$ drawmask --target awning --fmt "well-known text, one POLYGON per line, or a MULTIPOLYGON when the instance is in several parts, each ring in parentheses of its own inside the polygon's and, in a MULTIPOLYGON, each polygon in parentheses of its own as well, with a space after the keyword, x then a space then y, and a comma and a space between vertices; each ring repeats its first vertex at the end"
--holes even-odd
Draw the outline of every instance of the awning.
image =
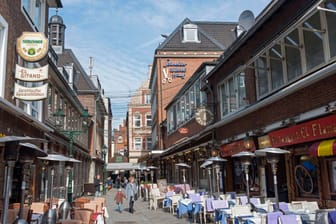
POLYGON ((336 139, 331 139, 333 140, 326 140, 319 142, 317 142, 311 145, 309 150, 312 157, 321 156, 329 156, 336 155, 336 139))

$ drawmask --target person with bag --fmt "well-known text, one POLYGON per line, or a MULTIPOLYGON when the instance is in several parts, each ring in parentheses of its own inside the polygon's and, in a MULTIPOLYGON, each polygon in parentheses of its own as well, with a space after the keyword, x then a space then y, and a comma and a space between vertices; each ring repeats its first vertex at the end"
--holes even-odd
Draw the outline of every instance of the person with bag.
POLYGON ((134 201, 136 200, 137 190, 137 186, 136 184, 133 176, 130 176, 129 179, 128 183, 127 183, 125 191, 126 193, 126 197, 128 201, 129 207, 129 212, 132 213, 134 212, 134 201))

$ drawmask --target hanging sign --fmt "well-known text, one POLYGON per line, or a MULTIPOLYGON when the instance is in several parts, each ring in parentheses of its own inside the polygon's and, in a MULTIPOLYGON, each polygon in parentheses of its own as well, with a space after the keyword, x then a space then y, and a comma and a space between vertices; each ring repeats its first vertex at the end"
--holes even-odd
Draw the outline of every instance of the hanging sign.
POLYGON ((41 86, 37 87, 26 87, 15 83, 14 90, 14 97, 23 100, 32 101, 46 99, 47 97, 48 85, 47 83, 41 86))
POLYGON ((17 39, 17 43, 16 46, 18 54, 25 60, 31 62, 39 61, 40 60, 45 57, 48 51, 48 40, 42 32, 23 32, 21 36, 17 39))
POLYGON ((42 81, 48 79, 48 64, 42 67, 38 68, 28 68, 22 67, 17 64, 16 67, 15 74, 15 78, 19 80, 25 81, 34 82, 42 81))

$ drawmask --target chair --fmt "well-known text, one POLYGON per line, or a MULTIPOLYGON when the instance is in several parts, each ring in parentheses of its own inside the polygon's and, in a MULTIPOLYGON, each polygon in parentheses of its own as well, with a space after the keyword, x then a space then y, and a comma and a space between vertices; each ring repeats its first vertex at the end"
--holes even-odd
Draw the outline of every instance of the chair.
POLYGON ((182 199, 182 195, 180 194, 174 194, 176 195, 172 195, 171 200, 170 209, 170 213, 176 214, 174 213, 176 212, 174 212, 176 208, 178 205, 179 200, 182 199))
POLYGON ((229 209, 229 205, 227 201, 228 200, 212 200, 212 206, 215 211, 215 220, 216 222, 222 220, 222 222, 226 223, 227 217, 228 219, 230 212, 231 214, 231 209, 229 209))
POLYGON ((250 203, 251 203, 256 206, 256 205, 260 205, 261 203, 260 198, 252 198, 254 197, 250 198, 250 203))
POLYGON ((81 208, 79 209, 75 209, 74 212, 74 219, 77 220, 81 220, 82 222, 82 224, 91 224, 91 217, 93 213, 93 210, 89 209, 81 208))
POLYGON ((253 216, 253 213, 251 212, 251 208, 249 204, 245 204, 247 205, 236 205, 231 208, 231 218, 234 220, 239 220, 243 217, 249 217, 253 216))
POLYGON ((150 193, 150 204, 149 208, 151 209, 152 207, 156 212, 159 203, 164 200, 165 197, 161 195, 161 192, 160 194, 159 188, 153 188, 150 193))
POLYGON ((287 215, 283 215, 278 217, 279 224, 302 224, 301 217, 298 215, 293 214, 289 214, 287 215))
POLYGON ((247 196, 239 196, 239 204, 242 205, 246 205, 248 203, 248 199, 247 196))
POLYGON ((89 198, 83 197, 81 197, 74 200, 74 207, 79 208, 83 208, 84 204, 84 203, 88 203, 90 201, 89 198))
POLYGON ((214 215, 215 211, 213 207, 212 206, 212 201, 215 199, 211 198, 206 198, 205 201, 205 203, 203 211, 204 218, 204 222, 205 224, 207 220, 206 217, 208 215, 214 215))
POLYGON ((266 219, 267 224, 278 224, 278 217, 282 215, 282 212, 278 211, 274 212, 270 212, 266 214, 266 219))
POLYGON ((92 202, 84 203, 83 208, 84 206, 84 208, 92 210, 94 213, 97 212, 97 206, 98 208, 97 204, 91 201, 92 202))
POLYGON ((31 219, 31 223, 35 223, 39 224, 39 220, 41 220, 42 216, 48 209, 48 205, 46 203, 42 202, 32 202, 30 209, 32 213, 31 219))
MULTIPOLYGON (((5 223, 14 223, 14 222, 16 219, 19 213, 20 208, 9 208, 7 211, 7 222, 5 223)), ((24 207, 22 211, 22 215, 23 219, 28 220, 29 220, 29 213, 30 209, 26 207, 24 207)))

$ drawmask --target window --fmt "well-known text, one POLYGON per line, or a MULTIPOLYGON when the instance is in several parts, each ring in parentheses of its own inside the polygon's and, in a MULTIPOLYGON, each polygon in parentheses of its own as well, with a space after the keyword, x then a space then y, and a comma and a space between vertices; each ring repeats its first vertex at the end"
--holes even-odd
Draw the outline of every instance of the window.
POLYGON ((151 100, 150 94, 145 94, 145 104, 150 104, 150 98, 151 100))
POLYGON ((245 100, 246 96, 245 83, 245 73, 241 72, 230 77, 223 82, 218 86, 220 103, 221 115, 222 117, 228 114, 232 113, 236 111, 240 108, 245 106, 246 105, 245 100))
POLYGON ((152 144, 152 138, 151 137, 147 137, 146 140, 146 148, 147 150, 151 150, 152 144))
POLYGON ((285 48, 285 53, 287 72, 287 80, 288 82, 292 81, 301 74, 302 74, 301 61, 301 56, 299 44, 300 44, 298 30, 296 29, 289 34, 284 38, 285 48))
POLYGON ((6 59, 7 45, 8 25, 7 23, 1 15, 0 16, 0 91, 0 97, 3 96, 4 96, 5 82, 5 76, 1 76, 2 74, 6 74, 5 69, 6 71, 6 59))
POLYGON ((142 141, 141 137, 135 137, 134 142, 134 146, 135 150, 141 150, 142 148, 142 141))
MULTIPOLYGON (((324 12, 326 13, 327 23, 328 36, 329 40, 330 55, 331 57, 335 57, 336 55, 336 26, 334 25, 336 20, 336 14, 332 12, 324 12)), ((336 4, 335 0, 329 0, 325 2, 325 7, 329 9, 336 10, 336 4)))
POLYGON ((316 66, 324 62, 323 40, 321 28, 320 17, 320 13, 316 13, 305 22, 303 24, 303 35, 304 39, 305 53, 307 64, 307 70, 311 69, 316 66))
POLYGON ((141 115, 139 114, 135 114, 134 117, 134 127, 137 128, 141 127, 141 115))
POLYGON ((282 53, 280 44, 275 44, 269 51, 270 64, 271 86, 272 89, 276 89, 282 86, 284 82, 283 81, 283 67, 282 63, 283 59, 283 55, 282 53))
POLYGON ((183 42, 200 42, 198 38, 198 32, 197 25, 193 24, 185 24, 183 27, 183 42))
POLYGON ((152 125, 152 118, 151 114, 147 114, 146 117, 146 126, 149 127, 152 125))
POLYGON ((22 0, 21 2, 23 11, 28 18, 28 21, 32 23, 32 25, 37 31, 44 32, 44 27, 45 11, 44 13, 46 6, 45 1, 41 0, 22 0))
POLYGON ((118 137, 118 141, 117 139, 118 143, 122 143, 123 142, 123 138, 120 134, 118 137))

